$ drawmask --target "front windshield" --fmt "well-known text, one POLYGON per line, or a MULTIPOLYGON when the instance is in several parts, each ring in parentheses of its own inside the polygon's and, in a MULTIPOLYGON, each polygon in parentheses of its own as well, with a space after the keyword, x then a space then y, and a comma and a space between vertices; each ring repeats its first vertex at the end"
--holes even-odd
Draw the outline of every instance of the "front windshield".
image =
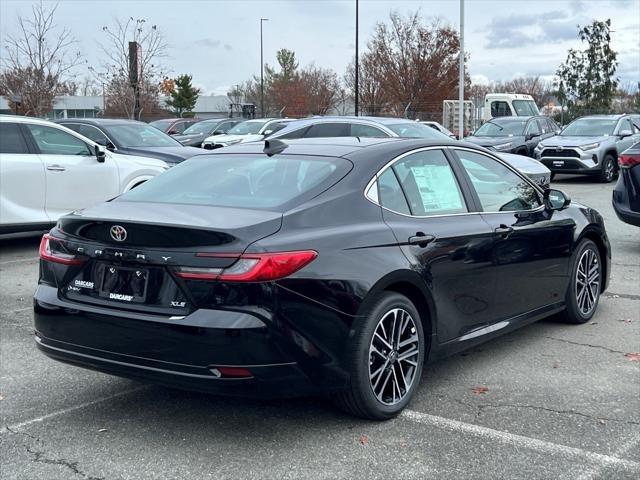
POLYGON ((534 101, 528 100, 513 100, 512 104, 516 112, 516 115, 521 116, 532 116, 539 115, 539 111, 537 106, 534 101))
POLYGON ((222 121, 218 120, 214 121, 202 121, 195 124, 187 128, 183 133, 184 135, 195 134, 208 134, 222 121))
POLYGON ((391 130, 400 137, 407 138, 418 138, 434 140, 440 140, 445 139, 450 140, 450 137, 432 128, 416 122, 409 123, 387 124, 385 126, 391 130))
POLYGON ((474 132, 473 136, 499 137, 510 136, 519 136, 524 134, 524 129, 526 124, 526 120, 511 120, 509 121, 488 121, 474 132))
POLYGON ((232 135, 241 135, 258 134, 261 129, 267 122, 267 120, 263 121, 247 121, 239 124, 234 127, 227 132, 227 134, 232 135))
POLYGON ((576 120, 571 123, 561 132, 560 136, 607 136, 612 135, 616 125, 616 120, 601 118, 582 118, 576 120))
POLYGON ((152 126, 163 131, 167 129, 174 121, 173 119, 166 119, 162 120, 158 120, 148 123, 152 126))
POLYGON ((178 146, 183 147, 180 143, 156 128, 145 124, 140 124, 133 123, 129 124, 125 124, 109 126, 108 131, 109 135, 112 136, 119 145, 124 148, 149 147, 174 147, 178 146))

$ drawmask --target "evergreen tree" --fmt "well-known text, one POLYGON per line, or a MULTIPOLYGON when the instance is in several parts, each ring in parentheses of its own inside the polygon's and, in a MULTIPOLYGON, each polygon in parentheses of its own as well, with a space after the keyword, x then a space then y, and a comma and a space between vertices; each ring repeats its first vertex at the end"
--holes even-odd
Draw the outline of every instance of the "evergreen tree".
POLYGON ((175 89, 170 93, 170 97, 166 102, 167 106, 173 109, 175 115, 179 117, 188 116, 193 116, 193 110, 200 92, 198 88, 193 87, 192 82, 192 76, 187 74, 179 75, 175 80, 175 89))
POLYGON ((611 19, 604 21, 594 21, 589 25, 579 29, 578 35, 581 41, 587 43, 587 49, 578 51, 573 49, 569 50, 566 62, 559 67, 556 73, 558 77, 557 85, 562 96, 561 101, 566 103, 571 116, 575 116, 590 113, 605 113, 609 111, 618 83, 618 79, 614 77, 618 65, 617 54, 610 46, 611 38, 611 19))

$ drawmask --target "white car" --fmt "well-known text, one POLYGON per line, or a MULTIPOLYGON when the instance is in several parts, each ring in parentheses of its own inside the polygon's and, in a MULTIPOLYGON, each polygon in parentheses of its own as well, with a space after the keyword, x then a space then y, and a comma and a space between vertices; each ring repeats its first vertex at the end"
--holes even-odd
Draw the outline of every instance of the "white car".
POLYGON ((263 119, 254 119, 245 121, 236 125, 225 134, 221 135, 216 135, 205 138, 201 145, 202 148, 211 150, 236 144, 262 140, 266 137, 284 128, 288 123, 297 120, 295 119, 269 118, 263 119))
POLYGON ((163 160, 114 153, 71 130, 51 122, 27 117, 0 115, 0 233, 8 233, 46 229, 56 222, 61 215, 105 201, 133 188, 169 168, 163 160))
POLYGON ((458 138, 449 130, 439 123, 434 121, 420 121, 418 122, 422 124, 430 127, 454 139, 458 138))

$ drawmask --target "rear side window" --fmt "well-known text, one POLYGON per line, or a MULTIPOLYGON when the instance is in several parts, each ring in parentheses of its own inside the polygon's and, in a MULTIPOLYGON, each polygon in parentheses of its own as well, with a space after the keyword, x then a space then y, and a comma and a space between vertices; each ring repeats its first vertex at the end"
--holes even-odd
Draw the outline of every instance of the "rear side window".
POLYGON ((380 138, 384 138, 389 136, 378 128, 367 125, 359 124, 351 124, 351 137, 365 137, 380 138))
POLYGON ((202 155, 181 163, 161 175, 150 180, 119 197, 127 201, 236 207, 266 210, 277 209, 285 204, 292 205, 302 198, 320 192, 333 185, 349 171, 352 165, 347 159, 328 157, 310 157, 281 155, 270 157, 263 155, 202 155))
POLYGON ((0 153, 4 153, 25 154, 29 152, 24 138, 17 123, 2 122, 0 125, 0 153))
POLYGON ((304 127, 279 136, 278 138, 283 139, 294 139, 303 138, 306 131, 307 131, 307 127, 304 127))
POLYGON ((346 137, 350 136, 350 125, 346 123, 324 123, 320 124, 312 125, 307 131, 305 135, 306 138, 331 137, 346 137))
POLYGON ((410 216, 410 210, 400 185, 392 169, 389 168, 378 177, 378 189, 380 205, 392 211, 405 214, 410 216))

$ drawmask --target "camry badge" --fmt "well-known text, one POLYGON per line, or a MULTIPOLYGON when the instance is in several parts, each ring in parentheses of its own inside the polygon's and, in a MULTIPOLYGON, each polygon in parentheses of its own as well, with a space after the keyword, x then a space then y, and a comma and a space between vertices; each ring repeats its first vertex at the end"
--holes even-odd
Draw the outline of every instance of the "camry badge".
POLYGON ((113 225, 110 229, 110 235, 115 241, 122 242, 127 238, 127 232, 125 228, 119 225, 113 225))

